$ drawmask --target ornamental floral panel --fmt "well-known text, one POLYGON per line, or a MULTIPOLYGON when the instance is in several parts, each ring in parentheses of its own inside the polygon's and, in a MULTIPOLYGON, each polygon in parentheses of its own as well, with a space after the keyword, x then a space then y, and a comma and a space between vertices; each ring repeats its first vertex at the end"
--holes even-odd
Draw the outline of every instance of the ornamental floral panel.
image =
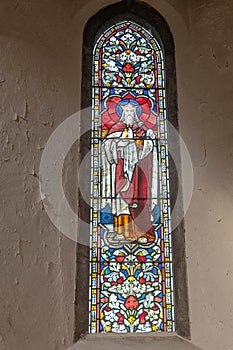
POLYGON ((148 30, 131 21, 123 21, 105 31, 98 39, 93 54, 92 128, 91 195, 90 270, 90 318, 89 329, 90 333, 109 332, 171 332, 175 330, 174 319, 174 310, 170 208, 168 154, 166 120, 166 98, 164 70, 164 54, 158 41, 148 30))

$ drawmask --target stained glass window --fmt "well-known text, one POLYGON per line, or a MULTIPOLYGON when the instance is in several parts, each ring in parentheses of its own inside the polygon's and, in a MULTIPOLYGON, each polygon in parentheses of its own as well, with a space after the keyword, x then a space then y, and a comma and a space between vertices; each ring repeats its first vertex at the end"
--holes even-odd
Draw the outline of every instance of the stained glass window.
POLYGON ((160 41, 148 28, 144 28, 133 21, 120 22, 109 28, 98 37, 93 53, 92 96, 91 178, 90 289, 89 305, 90 309, 89 326, 89 333, 110 332, 174 332, 174 310, 170 206, 168 157, 166 118, 166 93, 164 63, 165 57, 160 41))

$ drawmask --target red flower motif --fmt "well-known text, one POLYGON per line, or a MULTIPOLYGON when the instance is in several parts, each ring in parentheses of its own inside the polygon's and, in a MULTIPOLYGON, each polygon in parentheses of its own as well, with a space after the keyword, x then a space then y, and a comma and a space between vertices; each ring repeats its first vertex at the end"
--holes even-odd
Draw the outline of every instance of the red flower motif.
POLYGON ((121 276, 117 281, 119 283, 117 284, 122 284, 124 280, 121 276))
POLYGON ((134 68, 130 63, 126 63, 124 67, 123 66, 123 71, 126 73, 133 73, 135 69, 134 68))
POLYGON ((140 323, 145 323, 146 322, 145 317, 146 315, 147 317, 147 313, 144 311, 139 317, 140 323))
POLYGON ((137 255, 137 258, 139 262, 145 262, 146 261, 146 257, 145 256, 137 255))
POLYGON ((118 321, 121 325, 122 324, 124 323, 124 317, 123 316, 119 318, 118 321))
POLYGON ((122 81, 122 77, 121 77, 118 75, 116 75, 117 81, 119 83, 122 81))
POLYGON ((124 324, 124 316, 119 312, 117 313, 118 319, 118 323, 122 324, 123 322, 124 324))
POLYGON ((145 284, 146 282, 146 280, 145 279, 141 277, 139 280, 139 281, 141 284, 145 284))
POLYGON ((133 310, 137 308, 139 303, 138 304, 138 300, 135 297, 131 295, 132 296, 130 296, 126 299, 125 304, 124 304, 127 309, 133 310))
POLYGON ((116 257, 116 261, 122 263, 124 261, 125 257, 124 255, 119 255, 116 257))

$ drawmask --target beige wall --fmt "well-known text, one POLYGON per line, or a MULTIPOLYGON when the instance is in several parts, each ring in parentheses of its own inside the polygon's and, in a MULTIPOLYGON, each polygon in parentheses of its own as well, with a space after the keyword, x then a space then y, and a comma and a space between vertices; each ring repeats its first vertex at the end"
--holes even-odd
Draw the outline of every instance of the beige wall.
POLYGON ((232 1, 193 1, 190 5, 186 42, 177 38, 177 56, 178 86, 181 132, 189 149, 192 159, 194 170, 194 188, 192 200, 186 219, 187 250, 189 285, 192 341, 205 349, 228 350, 233 349, 233 301, 232 297, 233 283, 233 247, 232 224, 233 204, 232 200, 233 188, 232 176, 233 164, 232 148, 233 144, 232 92, 233 52, 232 39, 233 33, 232 21, 233 5, 232 1))
POLYGON ((1 264, 1 286, 0 349, 34 350, 41 349, 64 349, 72 343, 73 323, 73 312, 75 277, 75 244, 60 234, 50 221, 41 203, 38 182, 39 162, 46 142, 51 133, 65 118, 78 109, 78 97, 79 77, 75 66, 71 73, 69 61, 70 55, 67 49, 68 42, 65 32, 70 21, 71 13, 66 14, 62 4, 56 4, 56 1, 22 1, 2 1, 0 13, 0 67, 1 129, 0 134, 2 147, 0 168, 1 186, 0 192, 1 264))
MULTIPOLYGON (((1 287, 0 349, 14 350, 64 349, 72 344, 75 273, 75 244, 60 234, 47 217, 40 200, 38 182, 38 174, 40 158, 48 137, 59 124, 79 108, 80 93, 82 31, 87 20, 102 7, 114 2, 105 0, 97 1, 46 0, 16 1, 1 0, 0 9, 0 59, 1 137, 2 151, 0 167, 0 215, 1 243, 0 254, 2 267, 0 271, 1 287)), ((232 146, 233 142, 232 101, 232 22, 233 2, 226 0, 201 1, 148 0, 166 19, 173 33, 176 47, 179 118, 181 133, 191 154, 194 170, 194 190, 192 200, 185 221, 186 228, 191 330, 192 342, 205 350, 233 350, 233 304, 232 299, 233 277, 233 243, 231 228, 233 186, 232 179, 232 146)), ((69 200, 75 209, 75 198, 72 194, 76 179, 74 162, 67 161, 64 183, 69 200)))

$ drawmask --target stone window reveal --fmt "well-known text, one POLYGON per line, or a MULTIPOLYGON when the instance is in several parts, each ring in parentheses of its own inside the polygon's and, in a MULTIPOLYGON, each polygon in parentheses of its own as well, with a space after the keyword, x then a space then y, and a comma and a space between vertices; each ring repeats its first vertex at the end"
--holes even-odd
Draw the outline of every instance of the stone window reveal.
POLYGON ((91 170, 87 177, 87 183, 90 188, 91 208, 80 198, 80 214, 82 219, 90 223, 91 243, 91 247, 77 245, 76 329, 75 340, 83 333, 114 332, 151 332, 176 331, 180 336, 189 337, 189 326, 186 275, 184 230, 182 222, 172 233, 172 246, 170 237, 171 229, 169 225, 170 216, 177 194, 177 176, 174 164, 168 153, 169 138, 166 134, 166 118, 174 127, 178 129, 176 93, 176 80, 173 39, 167 24, 163 18, 155 9, 144 3, 133 1, 123 1, 107 7, 89 19, 84 31, 83 50, 82 108, 92 107, 92 116, 83 115, 82 124, 87 131, 87 125, 91 132, 84 135, 81 140, 80 154, 81 160, 91 149, 91 170), (146 308, 144 304, 146 298, 141 289, 149 293, 149 284, 152 290, 146 308), (118 48, 112 51, 112 42, 119 40, 118 48), (129 292, 133 284, 138 289, 138 293, 129 292), (136 40, 136 46, 132 40, 131 34, 136 40), (143 62, 143 40, 145 45, 143 62), (140 211, 147 214, 142 218, 140 211), (152 299, 153 307, 148 306, 152 299), (142 182, 145 186, 137 186, 142 182), (169 162, 169 172, 166 171, 169 162))

